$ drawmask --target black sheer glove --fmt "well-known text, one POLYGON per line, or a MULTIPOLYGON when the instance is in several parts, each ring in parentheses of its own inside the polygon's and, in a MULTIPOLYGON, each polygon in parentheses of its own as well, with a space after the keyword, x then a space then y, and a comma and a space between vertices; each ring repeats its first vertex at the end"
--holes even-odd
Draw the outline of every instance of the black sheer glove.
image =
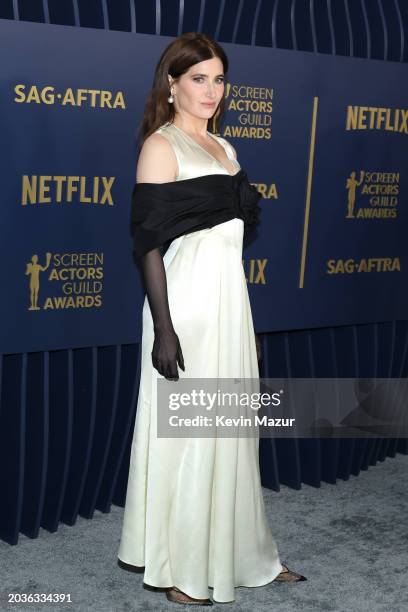
POLYGON ((260 339, 256 333, 255 332, 256 347, 257 355, 257 359, 259 362, 262 358, 262 352, 261 343, 260 339))
POLYGON ((177 362, 185 372, 184 361, 180 344, 171 319, 168 300, 166 273, 160 248, 156 248, 148 252, 141 257, 141 261, 146 288, 146 292, 152 316, 155 336, 152 353, 151 352, 153 365, 161 375, 170 380, 179 380, 177 362))

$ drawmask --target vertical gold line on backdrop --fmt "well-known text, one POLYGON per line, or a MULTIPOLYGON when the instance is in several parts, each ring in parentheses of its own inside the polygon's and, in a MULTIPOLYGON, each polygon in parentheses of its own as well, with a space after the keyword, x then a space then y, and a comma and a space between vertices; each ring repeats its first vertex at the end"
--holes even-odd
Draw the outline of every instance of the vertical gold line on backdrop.
POLYGON ((313 100, 313 107, 311 131, 308 168, 308 169, 306 200, 302 246, 300 271, 299 288, 304 288, 304 277, 305 267, 309 220, 310 210, 311 188, 312 184, 313 168, 315 145, 315 139, 318 103, 318 98, 316 95, 313 100))

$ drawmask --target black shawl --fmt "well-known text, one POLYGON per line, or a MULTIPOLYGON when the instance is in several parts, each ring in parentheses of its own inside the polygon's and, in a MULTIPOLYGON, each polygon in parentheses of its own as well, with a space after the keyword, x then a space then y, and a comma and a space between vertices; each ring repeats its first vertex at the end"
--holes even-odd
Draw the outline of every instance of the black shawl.
POLYGON ((258 201, 262 195, 249 182, 245 171, 241 169, 235 175, 211 174, 183 180, 163 183, 136 183, 132 193, 131 218, 131 230, 135 255, 140 256, 157 247, 167 248, 172 240, 182 235, 214 226, 234 218, 241 218, 244 222, 244 237, 259 223, 260 208, 258 201))

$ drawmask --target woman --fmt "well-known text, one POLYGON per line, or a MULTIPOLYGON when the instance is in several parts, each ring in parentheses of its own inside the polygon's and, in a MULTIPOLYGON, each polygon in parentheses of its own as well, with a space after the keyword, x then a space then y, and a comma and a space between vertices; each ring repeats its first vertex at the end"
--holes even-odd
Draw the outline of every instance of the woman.
POLYGON ((213 588, 213 601, 233 602, 235 586, 260 586, 272 581, 297 581, 306 579, 281 564, 276 545, 266 519, 259 472, 259 438, 158 438, 156 434, 157 382, 160 377, 175 381, 181 378, 259 378, 256 341, 242 260, 244 230, 257 222, 259 193, 249 183, 231 144, 207 130, 209 119, 221 118, 224 108, 224 91, 228 60, 222 48, 206 35, 192 32, 178 37, 164 51, 156 68, 152 91, 147 102, 142 127, 143 145, 138 159, 136 183, 132 199, 132 217, 135 253, 141 257, 147 296, 143 308, 143 323, 141 377, 122 534, 118 557, 123 563, 144 567, 144 584, 165 590, 168 600, 188 604, 212 605, 207 587, 213 588), (162 246, 168 247, 163 257, 162 246))

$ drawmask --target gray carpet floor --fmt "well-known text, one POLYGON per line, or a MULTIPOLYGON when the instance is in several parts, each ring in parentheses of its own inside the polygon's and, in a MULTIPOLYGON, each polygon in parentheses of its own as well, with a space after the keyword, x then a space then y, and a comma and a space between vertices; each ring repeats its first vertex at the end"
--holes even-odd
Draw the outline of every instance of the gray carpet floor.
MULTIPOLYGON (((271 583, 265 586, 252 588, 244 587, 236 588, 236 602, 218 604, 206 609, 261 612, 323 611, 374 612, 379 611, 408 612, 408 456, 397 455, 345 481, 339 480, 336 485, 323 484, 319 489, 305 485, 299 492, 282 486, 279 493, 263 489, 270 524, 278 543, 281 561, 307 577, 308 581, 293 583, 271 583)), ((123 513, 123 508, 113 506, 109 514, 96 513, 91 521, 79 517, 75 526, 60 525, 58 531, 53 534, 41 529, 39 538, 33 540, 21 535, 18 545, 12 547, 0 541, 1 593, 0 609, 22 611, 52 610, 97 611, 120 611, 181 610, 187 607, 168 602, 164 593, 143 589, 143 574, 126 571, 117 565, 117 557, 123 513), (70 593, 72 602, 68 605, 49 603, 7 604, 8 592, 28 593, 70 593)))

